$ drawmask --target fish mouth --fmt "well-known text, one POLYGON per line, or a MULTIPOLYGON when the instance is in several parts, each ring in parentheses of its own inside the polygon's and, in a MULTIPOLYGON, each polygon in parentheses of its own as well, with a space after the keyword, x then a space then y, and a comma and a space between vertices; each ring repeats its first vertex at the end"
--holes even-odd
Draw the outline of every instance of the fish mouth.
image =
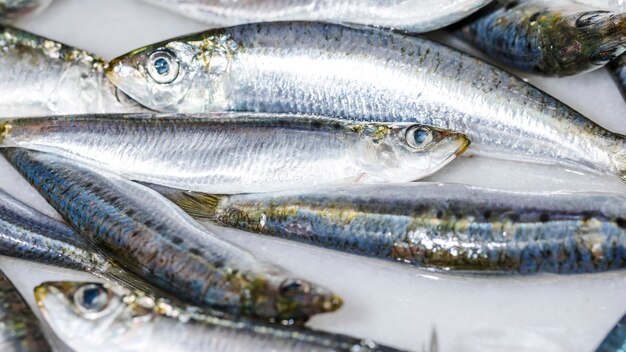
POLYGON ((467 137, 463 136, 462 137, 462 143, 455 153, 455 157, 459 157, 460 156, 470 147, 471 143, 471 142, 467 137))

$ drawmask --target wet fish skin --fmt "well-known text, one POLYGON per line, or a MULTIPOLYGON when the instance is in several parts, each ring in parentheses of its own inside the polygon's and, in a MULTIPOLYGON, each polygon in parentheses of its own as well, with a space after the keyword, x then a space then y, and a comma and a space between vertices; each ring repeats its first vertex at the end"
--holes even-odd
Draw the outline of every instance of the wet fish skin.
POLYGON ((317 21, 379 26, 409 31, 414 33, 430 31, 444 27, 461 19, 476 11, 492 0, 462 0, 458 1, 440 0, 346 0, 339 1, 327 0, 302 0, 258 1, 253 0, 235 1, 205 0, 143 0, 153 4, 208 24, 222 26, 231 26, 249 23, 283 21, 317 21))
POLYGON ((104 76, 105 60, 91 53, 24 31, 5 25, 0 25, 0 93, 0 109, 5 117, 25 117, 67 114, 146 111, 141 106, 117 90, 104 76))
POLYGON ((469 141, 461 134, 408 123, 368 123, 322 118, 269 114, 227 113, 194 116, 174 115, 95 115, 34 118, 0 121, 0 145, 15 146, 53 153, 114 172, 130 179, 165 185, 171 187, 224 194, 262 192, 316 185, 412 181, 430 175, 448 163, 467 148, 469 141), (413 143, 416 133, 430 133, 420 145, 413 143))
POLYGON ((150 185, 197 219, 211 221, 220 225, 371 257, 394 260, 416 266, 442 270, 488 272, 515 272, 525 274, 547 272, 563 274, 597 272, 626 268, 626 195, 591 193, 521 193, 463 185, 420 182, 402 185, 367 185, 341 189, 309 190, 245 195, 215 196, 150 185))
POLYGON ((339 309, 342 299, 323 288, 295 277, 281 268, 259 260, 240 248, 218 239, 175 206, 152 190, 114 174, 84 166, 55 155, 15 148, 2 149, 5 157, 42 195, 78 233, 90 239, 124 268, 183 301, 201 306, 219 309, 230 313, 270 318, 303 320, 312 315, 339 309))
POLYGON ((625 12, 626 10, 626 3, 622 0, 574 0, 575 2, 583 4, 601 9, 612 11, 625 12))
POLYGON ((155 110, 175 112, 195 113, 215 111, 248 111, 281 113, 304 113, 356 120, 377 121, 408 121, 463 133, 473 142, 467 154, 510 160, 559 165, 587 172, 618 175, 626 180, 626 143, 623 136, 611 133, 550 96, 506 72, 455 50, 426 40, 373 29, 357 29, 328 24, 298 22, 258 24, 218 29, 158 43, 132 52, 112 61, 106 75, 122 90, 141 103, 155 110), (155 74, 155 61, 169 69, 166 80, 155 74))
POLYGON ((4 352, 41 352, 52 351, 42 332, 37 319, 20 294, 3 272, 0 272, 0 349, 4 352))
POLYGON ((46 9, 50 4, 53 0, 0 0, 0 19, 8 19, 10 20, 20 18, 24 16, 32 16, 36 15, 46 9))
POLYGON ((626 315, 620 319, 620 320, 613 328, 601 343, 595 351, 596 352, 616 352, 623 351, 626 347, 626 315))
POLYGON ((332 351, 398 351, 389 347, 378 345, 372 341, 302 328, 287 327, 249 319, 208 315, 193 309, 182 309, 170 306, 169 302, 151 296, 139 291, 133 291, 114 285, 72 282, 47 282, 35 288, 35 297, 42 315, 58 336, 77 352, 107 349, 130 351, 332 351), (84 292, 90 292, 92 304, 86 299, 84 292), (86 310, 85 306, 98 308, 86 310))
POLYGON ((617 86, 626 101, 626 56, 623 55, 613 61, 607 66, 610 73, 617 86))
POLYGON ((573 75, 600 68, 626 51, 626 13, 600 11, 593 7, 562 0, 532 0, 520 2, 513 0, 498 0, 496 4, 468 19, 455 33, 491 57, 513 67, 527 72, 558 76, 573 75))

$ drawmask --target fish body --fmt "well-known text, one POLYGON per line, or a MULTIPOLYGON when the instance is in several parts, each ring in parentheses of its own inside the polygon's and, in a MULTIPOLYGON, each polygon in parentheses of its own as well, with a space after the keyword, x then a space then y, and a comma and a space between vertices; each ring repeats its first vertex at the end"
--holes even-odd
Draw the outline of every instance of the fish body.
POLYGON ((23 298, 4 273, 0 272, 0 349, 4 352, 43 352, 52 351, 43 334, 38 321, 23 298))
POLYGON ((317 21, 378 26, 392 28, 414 32, 425 32, 441 28, 464 18, 490 2, 491 0, 400 0, 298 0, 262 1, 248 0, 144 0, 150 3, 212 25, 227 26, 259 22, 288 21, 317 21))
POLYGON ((104 72, 106 61, 88 52, 5 25, 0 27, 0 82, 0 109, 5 117, 26 117, 64 114, 129 112, 145 110, 114 87, 105 77, 104 72))
POLYGON ((626 100, 626 56, 623 55, 613 61, 608 65, 608 69, 612 77, 625 100, 626 100))
POLYGON ((527 1, 501 0, 496 2, 497 6, 491 7, 469 19, 456 32, 458 36, 472 44, 489 56, 510 66, 527 72, 548 75, 564 76, 577 74, 600 68, 626 51, 626 14, 599 10, 593 7, 564 0, 531 0, 527 1))
POLYGON ((600 9, 612 11, 625 12, 626 10, 626 1, 622 0, 574 0, 575 2, 583 4, 600 9))
POLYGON ((613 328, 601 343, 595 351, 596 352, 618 352, 626 350, 626 315, 620 319, 620 320, 613 328))
POLYGON ((47 8, 53 0, 0 0, 0 19, 5 20, 11 20, 19 18, 26 16, 33 16, 38 14, 47 8))
POLYGON ((560 165, 569 168, 626 177, 626 146, 624 137, 607 131, 559 101, 506 72, 455 50, 427 40, 374 29, 356 29, 329 24, 299 23, 258 24, 218 29, 160 43, 137 50, 112 61, 107 74, 114 84, 141 103, 155 110, 194 113, 217 111, 247 111, 281 113, 303 113, 362 121, 414 122, 465 134, 472 144, 467 153, 501 159, 560 165))
POLYGON ((227 113, 198 116, 120 115, 94 115, 22 119, 0 122, 1 142, 6 146, 17 146, 57 154, 112 171, 130 179, 184 189, 225 194, 259 192, 287 189, 315 185, 412 181, 427 176, 438 170, 464 151, 469 144, 468 140, 460 134, 410 123, 372 123, 308 117, 242 113, 227 113))
POLYGON ((141 277, 151 284, 186 302, 219 309, 236 314, 246 314, 267 318, 304 319, 313 314, 335 310, 341 305, 341 299, 320 287, 294 277, 280 268, 254 258, 251 254, 229 243, 218 239, 158 193, 114 174, 84 166, 55 155, 21 149, 3 149, 3 154, 63 217, 79 233, 92 241, 124 268, 141 277))
POLYGON ((77 352, 98 350, 133 351, 292 351, 398 351, 392 348, 379 345, 372 341, 302 328, 288 327, 255 320, 202 313, 196 310, 173 307, 166 301, 152 297, 140 291, 131 291, 119 286, 72 282, 50 282, 41 285, 35 289, 35 297, 43 317, 58 336, 77 352))
POLYGON ((212 221, 219 225, 269 235, 360 255, 398 261, 420 267, 443 270, 489 272, 515 272, 526 274, 539 272, 568 273, 598 272, 626 268, 626 195, 582 193, 524 193, 463 185, 419 182, 410 184, 379 186, 357 186, 341 189, 297 191, 249 195, 215 196, 152 186, 197 219, 212 221))

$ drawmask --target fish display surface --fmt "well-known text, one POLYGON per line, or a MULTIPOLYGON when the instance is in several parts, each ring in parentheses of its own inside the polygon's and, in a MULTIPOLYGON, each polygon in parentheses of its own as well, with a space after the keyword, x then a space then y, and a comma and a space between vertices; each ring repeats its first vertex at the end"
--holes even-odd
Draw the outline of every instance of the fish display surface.
POLYGON ((38 321, 20 294, 3 272, 0 271, 0 349, 4 352, 43 352, 52 351, 42 332, 38 321))
POLYGON ((600 11, 593 7, 577 4, 567 0, 531 0, 527 1, 499 0, 497 4, 469 19, 456 33, 489 56, 511 66, 527 72, 561 76, 572 75, 600 68, 626 51, 626 13, 600 11))
POLYGON ((236 314, 252 315, 266 318, 303 319, 315 314, 336 310, 341 304, 341 299, 323 288, 295 277, 281 268, 259 260, 240 248, 217 238, 174 205, 154 191, 116 175, 84 166, 55 155, 15 148, 1 150, 7 160, 23 175, 78 233, 90 239, 124 268, 183 301, 201 306, 214 308, 236 314))
POLYGON ((18 18, 25 16, 32 16, 36 15, 46 9, 53 0, 0 0, 0 19, 5 20, 7 19, 10 20, 18 18))
POLYGON ((398 351, 392 348, 379 345, 369 339, 361 339, 302 328, 288 327, 251 320, 207 315, 194 311, 172 308, 167 303, 136 291, 130 291, 119 286, 72 282, 47 282, 35 288, 36 301, 44 318, 58 336, 77 352, 98 350, 149 351, 341 351, 351 352, 398 351))
POLYGON ((492 0, 319 0, 281 0, 277 1, 231 0, 143 0, 145 1, 189 17, 212 25, 229 26, 257 22, 290 21, 318 21, 389 27, 414 32, 424 32, 442 28, 463 18, 479 9, 492 0))
POLYGON ((343 120, 277 115, 258 115, 247 113, 228 113, 193 116, 141 115, 95 115, 21 119, 10 121, 0 121, 0 145, 15 146, 53 153, 112 171, 130 179, 190 190, 227 194, 272 191, 316 185, 413 181, 432 174, 450 162, 467 148, 469 141, 461 134, 411 123, 350 122, 343 120))
POLYGON ((146 110, 123 93, 118 91, 107 79, 104 74, 106 61, 88 52, 24 31, 5 25, 0 25, 0 90, 0 108, 3 117, 19 117, 42 116, 61 114, 132 112, 146 110))
POLYGON ((195 113, 215 111, 249 111, 279 113, 304 113, 349 119, 373 121, 412 122, 464 133, 472 143, 468 154, 509 160, 560 165, 567 168, 626 177, 626 141, 623 136, 611 133, 555 99, 508 73, 455 50, 427 40, 374 29, 356 29, 330 24, 300 23, 257 24, 218 29, 162 42, 135 51, 111 61, 107 75, 116 86, 145 106, 161 111, 195 113))
POLYGON ((540 272, 563 273, 583 273, 622 269, 626 267, 626 195, 597 193, 517 192, 463 185, 421 182, 401 185, 367 186, 325 190, 317 189, 276 193, 224 196, 215 196, 152 186, 195 218, 214 222, 219 225, 274 236, 341 251, 372 257, 393 260, 416 266, 444 270, 494 272, 516 272, 527 274, 540 272))

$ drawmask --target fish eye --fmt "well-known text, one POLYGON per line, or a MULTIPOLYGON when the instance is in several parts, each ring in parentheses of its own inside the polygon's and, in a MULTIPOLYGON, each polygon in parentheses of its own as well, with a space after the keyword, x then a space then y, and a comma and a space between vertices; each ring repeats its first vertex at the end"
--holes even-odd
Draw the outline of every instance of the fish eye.
POLYGON ((424 127, 415 126, 408 129, 406 133, 405 138, 408 144, 413 148, 417 150, 423 150, 431 143, 433 139, 433 135, 432 131, 428 128, 424 127))
POLYGON ((102 312, 107 308, 110 298, 109 290, 98 284, 88 284, 80 287, 76 290, 73 296, 74 303, 80 313, 89 318, 97 318, 101 312, 102 312))
POLYGON ((161 49, 152 53, 149 57, 147 65, 147 70, 151 78, 160 84, 165 84, 173 82, 178 76, 180 68, 180 65, 174 53, 168 50, 161 49))
POLYGON ((282 282, 280 286, 279 291, 282 296, 290 296, 301 292, 306 294, 310 292, 310 286, 306 283, 300 280, 293 280, 289 279, 282 282))

